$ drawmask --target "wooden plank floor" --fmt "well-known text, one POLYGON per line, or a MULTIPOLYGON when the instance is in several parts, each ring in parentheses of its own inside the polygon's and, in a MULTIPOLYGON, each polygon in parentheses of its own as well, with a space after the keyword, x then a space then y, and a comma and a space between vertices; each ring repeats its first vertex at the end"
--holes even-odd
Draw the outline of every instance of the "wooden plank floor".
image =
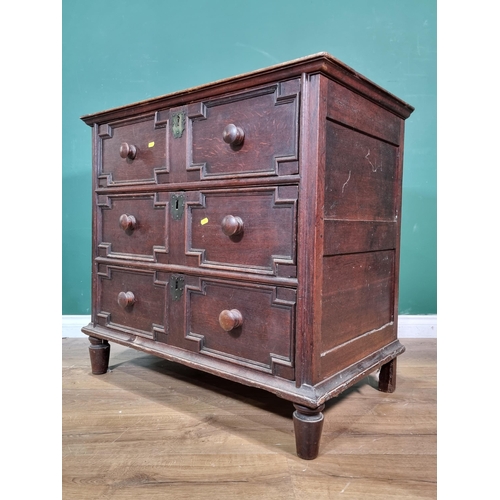
POLYGON ((87 338, 63 338, 62 419, 62 491, 64 500, 151 499, 236 499, 363 499, 436 499, 436 339, 402 339, 407 350, 398 360, 397 391, 390 395, 376 390, 376 374, 371 375, 327 404, 319 458, 313 461, 300 460, 295 454, 291 404, 261 390, 246 387, 127 348, 111 343, 110 372, 96 377, 90 373, 87 338))

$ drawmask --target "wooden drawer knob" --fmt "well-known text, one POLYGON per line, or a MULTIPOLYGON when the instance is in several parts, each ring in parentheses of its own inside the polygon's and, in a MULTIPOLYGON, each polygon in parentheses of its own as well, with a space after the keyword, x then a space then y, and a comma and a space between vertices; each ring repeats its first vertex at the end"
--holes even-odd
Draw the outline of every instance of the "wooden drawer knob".
POLYGON ((128 291, 126 292, 120 292, 118 295, 118 300, 117 298, 118 303, 122 308, 126 308, 132 306, 135 302, 135 297, 133 293, 133 292, 128 291))
POLYGON ((229 124, 224 128, 223 135, 223 140, 227 143, 233 146, 237 146, 243 143, 245 136, 243 129, 233 124, 229 124))
POLYGON ((235 308, 231 310, 224 310, 220 313, 219 318, 219 323, 222 328, 226 331, 230 331, 241 326, 243 322, 243 318, 241 312, 235 308))
POLYGON ((243 232, 244 228, 243 222, 241 218, 236 216, 230 215, 226 215, 222 221, 221 226, 222 230, 226 236, 230 236, 237 235, 243 232))
POLYGON ((133 159, 135 158, 137 153, 137 149, 136 146, 135 146, 125 142, 120 145, 120 156, 123 158, 133 159))
POLYGON ((135 218, 133 215, 123 214, 119 217, 119 222, 120 226, 124 231, 129 230, 134 230, 136 226, 137 223, 135 218))

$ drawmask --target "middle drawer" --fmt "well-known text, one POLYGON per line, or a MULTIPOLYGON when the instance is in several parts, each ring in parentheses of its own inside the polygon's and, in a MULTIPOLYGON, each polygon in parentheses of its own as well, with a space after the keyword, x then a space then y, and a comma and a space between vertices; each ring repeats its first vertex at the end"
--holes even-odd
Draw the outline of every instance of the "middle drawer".
MULTIPOLYGON (((296 277, 296 209, 298 190, 297 185, 246 189, 201 191, 186 194, 187 199, 185 243, 186 266, 210 268, 287 277, 296 277)), ((176 227, 172 222, 171 227, 176 227)))
POLYGON ((147 261, 159 264, 223 270, 289 278, 296 278, 296 212, 298 189, 296 185, 198 191, 168 192, 137 194, 110 194, 99 197, 98 256, 122 260, 147 261))

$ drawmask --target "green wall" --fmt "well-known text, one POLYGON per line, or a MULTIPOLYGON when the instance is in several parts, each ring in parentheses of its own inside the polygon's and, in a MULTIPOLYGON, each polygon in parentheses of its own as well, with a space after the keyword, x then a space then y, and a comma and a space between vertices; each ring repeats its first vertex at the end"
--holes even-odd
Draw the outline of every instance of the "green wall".
POLYGON ((62 276, 63 314, 90 314, 91 220, 91 129, 78 119, 82 115, 172 92, 322 51, 326 51, 415 107, 415 111, 406 122, 402 232, 400 314, 436 314, 436 0, 252 0, 237 3, 227 0, 186 0, 182 2, 166 0, 63 0, 63 62, 62 231, 62 276))

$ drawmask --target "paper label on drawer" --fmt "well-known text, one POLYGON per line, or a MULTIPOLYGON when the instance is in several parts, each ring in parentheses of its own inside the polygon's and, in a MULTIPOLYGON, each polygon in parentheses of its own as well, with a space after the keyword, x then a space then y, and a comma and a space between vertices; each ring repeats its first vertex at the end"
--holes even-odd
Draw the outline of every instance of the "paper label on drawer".
POLYGON ((150 142, 148 143, 148 147, 150 148, 154 147, 155 143, 153 140, 152 142, 150 142))
POLYGON ((201 220, 200 223, 202 225, 204 225, 208 223, 208 218, 205 218, 201 220))

